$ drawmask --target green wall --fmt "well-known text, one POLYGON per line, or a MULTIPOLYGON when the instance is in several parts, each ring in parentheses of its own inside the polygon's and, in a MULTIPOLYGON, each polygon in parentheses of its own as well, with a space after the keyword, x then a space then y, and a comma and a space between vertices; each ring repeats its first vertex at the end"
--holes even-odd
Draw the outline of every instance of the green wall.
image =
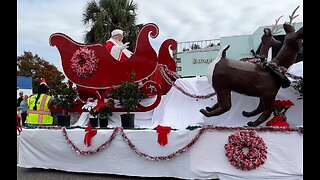
MULTIPOLYGON (((178 52, 176 57, 181 59, 181 63, 177 63, 177 67, 181 67, 181 71, 177 71, 178 75, 183 76, 181 77, 188 76, 193 76, 206 75, 207 71, 208 64, 215 58, 219 51, 219 49, 227 45, 231 45, 227 52, 227 57, 231 59, 238 60, 244 57, 248 57, 252 56, 250 52, 251 48, 255 51, 257 50, 260 44, 263 33, 263 28, 271 26, 261 26, 256 29, 252 35, 229 36, 220 38, 220 48, 212 48, 200 49, 183 52, 178 52)), ((297 30, 303 26, 303 22, 295 23, 295 29, 297 30)), ((281 31, 276 35, 284 35, 285 33, 281 27, 281 31)))

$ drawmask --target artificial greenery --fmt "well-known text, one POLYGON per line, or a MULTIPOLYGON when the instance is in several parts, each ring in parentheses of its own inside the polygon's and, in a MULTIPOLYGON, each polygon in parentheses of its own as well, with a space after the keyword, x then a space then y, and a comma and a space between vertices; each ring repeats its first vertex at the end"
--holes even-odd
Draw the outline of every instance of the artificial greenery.
POLYGON ((138 105, 141 100, 147 97, 147 96, 137 84, 133 81, 135 79, 135 75, 133 72, 131 75, 132 82, 127 81, 123 81, 119 86, 115 86, 113 87, 113 91, 110 93, 109 93, 108 97, 119 100, 119 102, 123 109, 128 113, 129 113, 138 109, 138 105))
POLYGON ((76 104, 75 105, 75 101, 78 97, 78 93, 75 87, 72 87, 70 88, 67 83, 63 83, 65 84, 61 87, 63 88, 55 89, 51 89, 50 92, 53 97, 54 108, 60 108, 62 109, 62 113, 65 114, 65 110, 73 108, 76 104))

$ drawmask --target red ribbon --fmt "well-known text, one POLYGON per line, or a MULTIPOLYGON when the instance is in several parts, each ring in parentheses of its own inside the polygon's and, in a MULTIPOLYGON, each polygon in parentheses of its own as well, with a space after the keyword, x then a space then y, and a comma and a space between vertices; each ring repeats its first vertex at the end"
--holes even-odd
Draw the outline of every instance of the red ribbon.
POLYGON ((97 130, 93 129, 92 128, 91 124, 89 124, 87 128, 86 127, 85 132, 87 132, 85 135, 84 140, 84 144, 88 146, 87 147, 91 146, 91 139, 97 134, 97 130))
POLYGON ((22 130, 22 127, 20 122, 21 120, 21 115, 20 117, 17 113, 17 131, 20 133, 18 134, 19 136, 22 130))
POLYGON ((289 127, 289 125, 286 121, 287 118, 284 116, 286 115, 284 115, 280 113, 281 114, 279 114, 274 117, 269 121, 266 124, 266 126, 280 126, 289 127))
POLYGON ((169 134, 171 130, 171 127, 162 126, 158 125, 156 128, 156 130, 158 134, 158 142, 161 146, 165 146, 168 143, 167 134, 169 134))

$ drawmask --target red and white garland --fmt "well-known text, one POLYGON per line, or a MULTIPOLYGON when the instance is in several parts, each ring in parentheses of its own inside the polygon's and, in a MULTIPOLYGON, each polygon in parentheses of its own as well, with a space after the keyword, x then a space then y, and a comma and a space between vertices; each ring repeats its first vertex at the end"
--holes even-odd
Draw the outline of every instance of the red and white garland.
POLYGON ((239 61, 248 62, 254 63, 258 63, 261 62, 260 58, 252 57, 245 57, 240 59, 239 60, 239 61))
POLYGON ((116 135, 117 131, 118 133, 118 128, 115 128, 112 134, 107 141, 106 141, 100 146, 94 150, 92 150, 84 151, 78 148, 69 138, 65 127, 62 128, 63 136, 65 137, 66 141, 70 146, 73 150, 75 150, 78 154, 85 155, 89 155, 94 154, 102 150, 103 149, 107 148, 116 135))
POLYGON ((99 60, 96 56, 94 51, 85 47, 80 47, 80 49, 76 51, 73 55, 71 59, 72 65, 71 63, 71 68, 74 73, 81 78, 87 78, 94 74, 98 67, 98 65, 97 65, 99 60))
POLYGON ((242 131, 235 134, 231 134, 228 138, 228 143, 223 147, 225 147, 226 155, 228 158, 231 164, 237 168, 242 170, 247 171, 254 169, 265 163, 265 161, 267 158, 267 148, 265 143, 262 138, 258 137, 254 131, 242 131), (246 154, 243 150, 244 148, 248 148, 248 152, 246 154))
POLYGON ((176 75, 176 73, 170 70, 166 65, 161 64, 157 66, 159 67, 162 76, 166 82, 167 83, 172 86, 173 86, 183 93, 184 94, 190 97, 196 98, 196 100, 201 99, 207 99, 217 94, 216 93, 216 92, 205 95, 200 95, 192 94, 186 91, 182 88, 175 84, 174 81, 171 80, 171 78, 169 78, 169 75, 176 79, 180 78, 176 75))

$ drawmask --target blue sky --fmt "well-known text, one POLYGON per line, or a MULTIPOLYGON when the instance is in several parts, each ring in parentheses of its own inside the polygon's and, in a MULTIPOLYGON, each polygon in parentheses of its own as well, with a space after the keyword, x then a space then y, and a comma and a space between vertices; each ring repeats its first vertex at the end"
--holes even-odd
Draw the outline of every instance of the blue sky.
MULTIPOLYGON (((296 13, 300 15, 294 20, 297 22, 303 22, 303 0, 256 0, 252 1, 246 0, 241 1, 237 0, 226 0, 222 1, 210 0, 132 0, 138 4, 137 19, 137 24, 151 22, 157 24, 160 32, 157 38, 153 39, 151 37, 150 41, 157 53, 160 45, 164 40, 171 38, 179 42, 215 39, 221 37, 248 34, 252 34, 259 26, 272 25, 279 16, 284 15, 279 23, 281 24, 289 20, 289 16, 296 7, 300 6, 296 13)), ((56 66, 62 71, 60 56, 57 48, 49 45, 49 39, 50 35, 56 32, 61 32, 67 35, 77 42, 84 42, 84 34, 90 28, 83 26, 82 19, 86 4, 93 0, 18 0, 17 19, 17 56, 22 55, 24 51, 29 51, 48 61, 56 66)))

